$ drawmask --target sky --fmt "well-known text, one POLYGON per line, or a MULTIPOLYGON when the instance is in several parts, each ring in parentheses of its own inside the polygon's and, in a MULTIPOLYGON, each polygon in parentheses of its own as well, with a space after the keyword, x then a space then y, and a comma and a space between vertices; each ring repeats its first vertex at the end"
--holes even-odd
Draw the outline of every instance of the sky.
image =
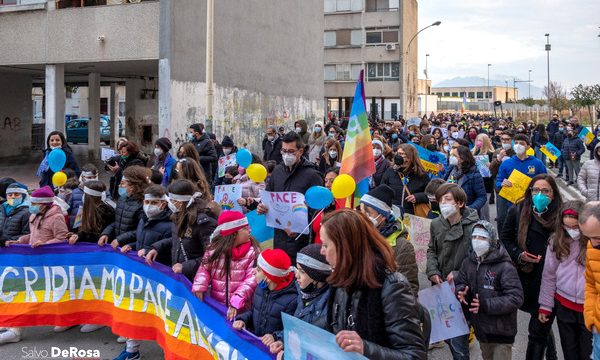
POLYGON ((419 0, 418 5, 418 28, 421 29, 439 20, 442 25, 424 30, 418 37, 419 77, 424 79, 425 60, 428 53, 428 72, 434 86, 438 82, 456 77, 477 76, 487 79, 487 64, 491 63, 490 79, 511 77, 527 80, 530 68, 532 84, 541 87, 547 83, 546 40, 545 34, 549 32, 552 48, 550 55, 550 81, 559 81, 567 90, 579 84, 600 84, 600 0, 419 0))

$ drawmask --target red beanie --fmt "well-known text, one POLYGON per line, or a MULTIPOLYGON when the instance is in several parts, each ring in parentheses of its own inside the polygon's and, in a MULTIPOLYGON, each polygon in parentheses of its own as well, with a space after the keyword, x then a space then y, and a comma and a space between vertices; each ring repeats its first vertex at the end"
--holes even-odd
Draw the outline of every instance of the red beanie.
POLYGON ((248 226, 248 220, 241 212, 237 211, 223 211, 218 219, 218 226, 215 230, 213 234, 213 238, 218 235, 225 236, 232 234, 241 229, 248 226))
POLYGON ((275 290, 279 290, 289 285, 295 276, 294 273, 290 257, 282 249, 266 249, 258 256, 257 264, 264 273, 267 278, 277 284, 275 290))

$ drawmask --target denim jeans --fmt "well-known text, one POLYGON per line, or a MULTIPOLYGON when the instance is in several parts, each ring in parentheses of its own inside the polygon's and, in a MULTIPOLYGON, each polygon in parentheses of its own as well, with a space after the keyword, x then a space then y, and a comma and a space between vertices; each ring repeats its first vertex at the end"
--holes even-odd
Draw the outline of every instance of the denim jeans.
POLYGON ((592 359, 600 359, 600 334, 596 333, 593 333, 593 350, 592 359))
POLYGON ((565 166, 563 156, 562 158, 562 155, 557 158, 556 164, 558 168, 558 175, 563 175, 563 170, 565 166))
POLYGON ((449 346, 454 360, 470 360, 469 344, 468 340, 469 338, 469 334, 449 339, 445 341, 449 346))

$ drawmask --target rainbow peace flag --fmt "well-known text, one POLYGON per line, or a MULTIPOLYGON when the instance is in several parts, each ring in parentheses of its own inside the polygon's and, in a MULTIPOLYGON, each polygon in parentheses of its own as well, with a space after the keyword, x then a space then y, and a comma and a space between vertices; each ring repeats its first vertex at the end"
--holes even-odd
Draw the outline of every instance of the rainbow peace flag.
POLYGON ((461 114, 464 114, 466 109, 467 102, 466 97, 466 92, 463 92, 463 95, 461 107, 461 114))
POLYGON ((340 174, 348 174, 354 179, 357 185, 355 190, 354 197, 349 199, 346 204, 347 207, 354 207, 354 205, 360 197, 368 192, 369 184, 368 186, 369 177, 375 173, 375 164, 374 162, 370 131, 366 110, 363 78, 364 80, 364 70, 361 70, 357 83, 349 121, 343 154, 340 174))
POLYGON ((583 142, 587 145, 593 141, 594 137, 594 136, 585 126, 580 132, 578 135, 579 138, 581 138, 583 142))

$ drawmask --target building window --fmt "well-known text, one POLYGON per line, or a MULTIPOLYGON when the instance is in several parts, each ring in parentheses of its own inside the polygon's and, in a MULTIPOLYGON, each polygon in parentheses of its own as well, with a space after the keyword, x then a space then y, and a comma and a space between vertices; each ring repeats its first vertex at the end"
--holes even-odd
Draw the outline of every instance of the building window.
POLYGON ((460 92, 459 94, 459 98, 460 96, 462 98, 465 94, 465 92, 460 92))
POLYGON ((362 43, 362 30, 338 30, 336 31, 326 31, 324 34, 324 47, 345 46, 360 46, 362 43))
POLYGON ((366 9, 368 12, 385 11, 391 11, 398 10, 399 6, 399 0, 366 0, 366 9))
POLYGON ((362 11, 362 0, 324 0, 324 12, 327 13, 343 12, 352 11, 362 11))
POLYGON ((394 29, 384 29, 378 30, 379 29, 366 30, 366 43, 369 44, 395 43, 399 42, 398 41, 398 28, 394 29))
POLYGON ((324 70, 324 80, 327 81, 335 81, 336 79, 336 65, 325 65, 324 70))
POLYGON ((444 92, 443 95, 445 97, 450 97, 451 95, 451 93, 449 92, 444 92))
POLYGON ((486 98, 488 98, 488 99, 492 98, 492 92, 486 92, 486 98))
POLYGON ((358 64, 334 64, 330 65, 325 65, 324 70, 324 81, 346 81, 357 80, 361 69, 362 69, 362 65, 358 64))
POLYGON ((324 46, 327 47, 332 47, 336 45, 336 32, 334 31, 325 31, 324 34, 324 46))
POLYGON ((483 99, 483 94, 484 96, 483 92, 477 92, 477 98, 479 99, 483 99))
POLYGON ((399 74, 400 62, 393 62, 389 63, 367 63, 367 81, 399 81, 399 74))
POLYGON ((451 96, 454 97, 459 97, 459 93, 457 92, 453 92, 451 96))
POLYGON ((475 93, 473 92, 468 92, 468 98, 475 98, 475 93))

